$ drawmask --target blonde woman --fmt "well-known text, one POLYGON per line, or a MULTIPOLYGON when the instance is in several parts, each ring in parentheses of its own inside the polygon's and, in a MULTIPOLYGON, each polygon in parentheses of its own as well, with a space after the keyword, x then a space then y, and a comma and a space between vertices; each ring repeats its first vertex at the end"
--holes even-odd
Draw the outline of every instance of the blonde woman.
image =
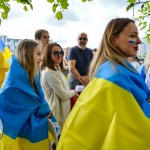
POLYGON ((29 150, 27 149, 34 150, 39 150, 43 149, 48 150, 50 149, 48 131, 48 119, 50 116, 50 111, 49 106, 47 102, 44 97, 40 84, 35 76, 40 63, 42 59, 42 49, 40 45, 36 41, 28 39, 23 39, 19 44, 15 52, 15 56, 13 56, 10 68, 8 72, 4 81, 2 89, 0 91, 0 118, 4 126, 4 130, 3 135, 1 139, 0 146, 3 149, 8 150, 6 149, 13 150, 29 150))
POLYGON ((106 27, 100 45, 99 49, 91 64, 90 69, 89 76, 90 82, 81 94, 78 99, 74 108, 69 115, 65 123, 57 148, 57 150, 78 150, 76 149, 85 150, 132 150, 150 149, 149 141, 150 137, 150 104, 148 103, 149 91, 144 81, 134 68, 127 60, 128 57, 136 56, 138 50, 138 46, 141 42, 140 38, 139 38, 137 26, 136 26, 134 21, 128 18, 117 18, 111 20, 106 27))

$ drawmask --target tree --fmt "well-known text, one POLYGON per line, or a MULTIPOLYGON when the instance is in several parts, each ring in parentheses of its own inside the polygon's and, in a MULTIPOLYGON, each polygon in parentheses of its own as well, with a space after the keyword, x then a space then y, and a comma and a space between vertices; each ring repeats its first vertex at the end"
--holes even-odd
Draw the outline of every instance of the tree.
MULTIPOLYGON (((59 20, 63 18, 63 13, 66 9, 67 11, 67 9, 69 5, 68 0, 47 0, 47 3, 48 1, 51 5, 52 3, 52 9, 54 13, 56 18, 59 20)), ((8 15, 11 9, 11 7, 9 3, 10 3, 10 0, 0 0, 0 14, 1 12, 0 21, 0 25, 2 21, 3 20, 8 18, 8 15)), ((15 3, 19 3, 23 5, 23 7, 24 11, 28 11, 29 8, 33 10, 32 0, 13 0, 17 2, 15 3)), ((81 0, 82 2, 91 1, 93 0, 81 0)))
POLYGON ((131 9, 132 8, 134 9, 135 6, 138 6, 138 15, 135 19, 137 22, 138 20, 138 26, 139 26, 141 30, 145 30, 145 37, 147 40, 149 44, 150 42, 150 0, 141 1, 139 0, 128 0, 129 4, 126 9, 127 11, 131 9))
MULTIPOLYGON (((143 0, 145 1, 137 0, 128 0, 126 1, 130 3, 129 4, 126 9, 128 11, 136 6, 138 6, 138 12, 139 16, 134 19, 137 21, 138 21, 138 26, 139 26, 141 30, 145 30, 145 37, 150 44, 150 0, 143 0)), ((52 9, 54 13, 56 18, 59 20, 63 18, 63 12, 68 9, 69 4, 68 0, 48 0, 46 1, 52 5, 52 9)), ((11 9, 10 2, 10 0, 0 0, 0 14, 1 12, 0 21, 0 25, 2 21, 3 20, 8 18, 8 15, 11 9)), ((33 9, 32 0, 13 0, 17 3, 19 3, 23 5, 23 7, 24 11, 28 11, 29 7, 31 9, 33 9)), ((81 2, 84 2, 91 1, 93 0, 81 0, 81 2)))

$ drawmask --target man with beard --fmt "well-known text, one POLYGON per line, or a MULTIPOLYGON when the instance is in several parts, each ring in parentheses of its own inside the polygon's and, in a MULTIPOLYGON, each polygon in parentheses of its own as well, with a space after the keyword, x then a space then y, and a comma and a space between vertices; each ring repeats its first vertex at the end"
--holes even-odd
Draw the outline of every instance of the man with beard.
POLYGON ((82 85, 86 86, 87 85, 89 81, 88 76, 87 77, 89 65, 93 57, 93 54, 91 49, 86 47, 88 41, 88 37, 86 33, 83 32, 79 34, 77 40, 78 44, 70 49, 68 57, 69 75, 68 80, 70 89, 75 89, 76 85, 82 85))

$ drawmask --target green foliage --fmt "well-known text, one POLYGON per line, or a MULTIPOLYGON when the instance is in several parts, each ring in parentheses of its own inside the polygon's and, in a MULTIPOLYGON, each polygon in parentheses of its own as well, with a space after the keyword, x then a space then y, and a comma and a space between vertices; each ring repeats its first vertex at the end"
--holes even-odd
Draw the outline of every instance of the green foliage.
POLYGON ((61 11, 58 11, 55 16, 58 20, 62 19, 63 16, 61 11))
POLYGON ((150 42, 150 0, 141 1, 139 0, 128 0, 129 4, 126 9, 127 11, 134 7, 138 5, 138 13, 139 15, 134 19, 138 22, 138 26, 140 27, 140 30, 145 30, 145 37, 147 40, 149 44, 150 42))
MULTIPOLYGON (((48 3, 52 4, 52 10, 55 14, 55 17, 59 20, 63 18, 63 12, 68 9, 68 5, 69 6, 68 0, 47 0, 48 3)), ((8 18, 8 15, 11 9, 11 8, 10 4, 9 6, 10 0, 0 0, 0 14, 1 12, 0 21, 0 25, 2 21, 3 20, 8 18)), ((23 5, 23 9, 24 11, 28 11, 28 6, 31 9, 33 9, 32 0, 12 0, 15 1, 17 3, 19 3, 23 5)), ((81 0, 82 2, 91 1, 93 0, 81 0)))
POLYGON ((135 3, 131 3, 127 6, 126 10, 129 11, 133 6, 134 8, 135 3))
MULTIPOLYGON (((0 0, 0 14, 1 12, 0 21, 0 25, 2 21, 3 20, 8 18, 8 15, 11 9, 11 6, 9 4, 10 0, 0 0)), ((32 2, 32 0, 16 0, 16 2, 22 4, 23 5, 23 9, 24 11, 28 11, 28 6, 32 9, 33 9, 32 2)))
POLYGON ((137 1, 135 0, 128 0, 127 2, 131 3, 135 3, 137 1))
POLYGON ((69 5, 68 0, 46 0, 50 3, 53 3, 52 9, 55 14, 55 17, 59 20, 63 18, 63 14, 64 10, 67 10, 69 5))

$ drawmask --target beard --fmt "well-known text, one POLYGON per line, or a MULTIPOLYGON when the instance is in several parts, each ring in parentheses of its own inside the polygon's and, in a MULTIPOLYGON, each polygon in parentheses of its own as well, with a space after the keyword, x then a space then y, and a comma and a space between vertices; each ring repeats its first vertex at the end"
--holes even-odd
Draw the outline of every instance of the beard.
POLYGON ((78 45, 79 48, 83 50, 85 49, 85 46, 78 45))

